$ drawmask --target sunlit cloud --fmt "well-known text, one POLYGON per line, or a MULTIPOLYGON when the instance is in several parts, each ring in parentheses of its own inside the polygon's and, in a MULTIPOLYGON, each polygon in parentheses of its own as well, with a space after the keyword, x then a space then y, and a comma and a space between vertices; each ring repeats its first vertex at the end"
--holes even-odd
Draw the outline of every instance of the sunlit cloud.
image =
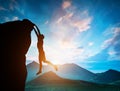
POLYGON ((67 0, 65 1, 63 1, 62 8, 65 9, 71 6, 71 2, 67 0))
MULTIPOLYGON (((67 21, 72 21, 70 20, 73 15, 73 12, 70 13, 66 13, 66 15, 62 16, 58 19, 56 23, 59 24, 61 23, 62 25, 64 21, 68 22, 67 21)), ((70 22, 70 23, 71 23, 72 22, 70 22)))
MULTIPOLYGON (((51 21, 50 22, 51 38, 52 42, 53 41, 51 45, 47 46, 45 44, 45 49, 48 59, 54 61, 54 63, 65 63, 78 61, 83 61, 90 56, 91 56, 91 52, 89 51, 84 48, 78 48, 80 45, 80 43, 76 42, 75 39, 83 32, 88 31, 91 27, 90 25, 92 21, 92 18, 89 14, 88 10, 80 11, 73 9, 74 10, 67 11, 66 9, 73 7, 72 3, 69 1, 64 1, 62 5, 62 8, 64 8, 64 15, 62 15, 56 18, 54 17, 55 18, 51 21), (78 11, 80 13, 78 14, 74 14, 78 11)), ((94 45, 93 44, 92 41, 89 45, 90 46, 94 45)), ((58 12, 57 14, 59 14, 58 12)))
POLYGON ((61 17, 57 20, 56 24, 57 22, 59 24, 63 19, 63 17, 61 17))
POLYGON ((91 17, 78 21, 74 22, 73 25, 74 27, 78 28, 79 32, 86 31, 91 28, 90 27, 90 26, 92 18, 91 17))
POLYGON ((67 62, 68 63, 75 62, 76 57, 80 56, 81 60, 83 58, 82 54, 84 51, 84 49, 80 49, 72 48, 74 49, 70 48, 64 48, 60 46, 62 45, 58 45, 56 46, 45 46, 47 59, 51 61, 52 62, 56 63, 57 64, 63 64, 67 62))
MULTIPOLYGON (((56 23, 58 24, 62 24, 66 25, 66 24, 75 29, 79 31, 79 32, 88 31, 86 30, 90 29, 90 25, 92 20, 92 17, 89 16, 82 19, 73 19, 77 17, 73 12, 69 12, 71 13, 65 13, 67 14, 63 16, 58 19, 56 23)), ((83 13, 84 13, 84 12, 83 11, 83 13)))

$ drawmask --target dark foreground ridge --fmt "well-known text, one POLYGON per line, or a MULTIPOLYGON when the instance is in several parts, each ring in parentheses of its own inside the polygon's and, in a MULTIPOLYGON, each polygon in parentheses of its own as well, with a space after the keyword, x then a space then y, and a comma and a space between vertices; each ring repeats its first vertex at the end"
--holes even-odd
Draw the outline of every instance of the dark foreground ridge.
POLYGON ((71 80, 62 78, 57 75, 55 75, 57 74, 51 71, 48 72, 43 74, 31 81, 26 84, 26 91, 49 91, 53 90, 51 91, 119 91, 120 89, 120 87, 118 86, 111 85, 99 84, 85 81, 79 80, 71 80))

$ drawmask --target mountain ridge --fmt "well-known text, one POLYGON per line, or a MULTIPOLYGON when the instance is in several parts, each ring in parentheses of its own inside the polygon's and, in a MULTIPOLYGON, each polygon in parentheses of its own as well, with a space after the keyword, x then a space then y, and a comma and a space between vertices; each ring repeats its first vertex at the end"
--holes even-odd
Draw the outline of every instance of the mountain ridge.
MULTIPOLYGON (((77 80, 81 80, 93 82, 100 83, 106 83, 104 84, 108 83, 106 84, 110 83, 115 82, 118 80, 120 80, 120 72, 116 70, 110 69, 104 72, 98 73, 93 73, 90 71, 84 68, 83 68, 76 64, 72 63, 66 63, 68 64, 59 65, 58 67, 58 71, 55 71, 51 66, 47 65, 43 66, 43 73, 42 71, 41 75, 49 71, 51 71, 55 72, 58 76, 66 79, 77 80)), ((39 64, 38 63, 34 61, 34 62, 29 63, 27 66, 28 73, 27 82, 32 80, 38 77, 36 74, 39 68, 39 64)))
POLYGON ((118 91, 119 87, 117 86, 111 85, 101 84, 90 82, 79 80, 75 80, 65 79, 60 77, 55 73, 51 71, 45 73, 41 75, 40 75, 36 78, 32 80, 26 84, 26 91, 118 91))

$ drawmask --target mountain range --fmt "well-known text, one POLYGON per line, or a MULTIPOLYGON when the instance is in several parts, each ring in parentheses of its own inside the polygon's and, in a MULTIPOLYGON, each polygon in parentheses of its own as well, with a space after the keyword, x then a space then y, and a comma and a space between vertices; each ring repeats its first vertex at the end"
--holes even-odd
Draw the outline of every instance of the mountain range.
POLYGON ((26 83, 26 87, 25 91, 119 91, 120 87, 118 86, 111 85, 99 84, 85 81, 79 80, 73 80, 67 79, 60 77, 55 73, 51 71, 44 73, 41 75, 40 75, 36 78, 26 83))
POLYGON ((43 67, 43 71, 40 75, 36 75, 37 72, 39 68, 39 64, 34 61, 30 63, 27 66, 28 73, 27 82, 31 82, 30 81, 37 78, 47 72, 51 71, 55 73, 56 73, 56 75, 60 77, 65 79, 76 80, 82 80, 91 82, 98 83, 108 84, 112 83, 112 84, 118 81, 120 81, 120 72, 112 69, 109 70, 101 73, 95 73, 88 71, 88 70, 81 67, 76 64, 72 63, 65 64, 61 65, 58 65, 58 71, 55 71, 52 67, 48 65, 44 65, 43 67))
POLYGON ((109 70, 105 72, 95 74, 97 75, 96 78, 94 78, 95 81, 99 83, 111 83, 119 80, 120 78, 120 72, 112 69, 109 69, 109 70))

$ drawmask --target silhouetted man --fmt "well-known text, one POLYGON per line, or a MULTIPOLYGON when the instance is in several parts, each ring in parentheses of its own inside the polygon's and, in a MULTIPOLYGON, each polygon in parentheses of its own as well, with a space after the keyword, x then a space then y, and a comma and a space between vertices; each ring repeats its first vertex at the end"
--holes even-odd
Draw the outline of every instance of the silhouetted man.
POLYGON ((26 19, 23 19, 25 20, 19 21, 8 22, 6 23, 0 24, 0 53, 1 51, 0 58, 0 84, 1 82, 0 89, 2 91, 24 91, 25 88, 25 84, 27 73, 25 62, 26 60, 26 56, 25 56, 28 50, 31 43, 31 32, 34 27, 34 24, 30 21, 26 19))
POLYGON ((43 47, 43 43, 44 35, 42 34, 38 34, 38 39, 37 46, 39 53, 39 65, 40 63, 39 68, 39 72, 38 70, 37 75, 41 73, 42 71, 42 62, 46 63, 54 67, 56 71, 58 70, 57 66, 53 64, 49 61, 46 59, 45 53, 43 47))

